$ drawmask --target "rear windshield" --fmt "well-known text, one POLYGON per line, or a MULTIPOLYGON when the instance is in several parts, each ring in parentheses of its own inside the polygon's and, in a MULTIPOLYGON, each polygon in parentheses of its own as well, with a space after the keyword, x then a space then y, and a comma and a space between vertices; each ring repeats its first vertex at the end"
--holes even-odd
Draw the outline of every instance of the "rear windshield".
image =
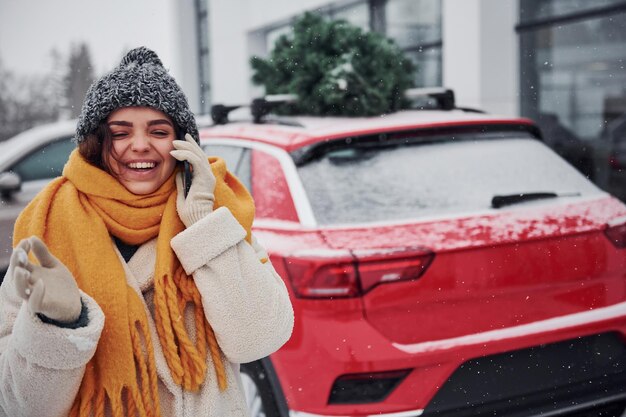
MULTIPOLYGON (((452 141, 431 141, 427 143, 395 145, 390 147, 372 146, 362 147, 346 146, 323 152, 314 159, 297 167, 318 224, 325 225, 401 220, 490 209, 493 196, 539 192, 576 193, 583 197, 601 193, 593 184, 540 141, 517 133, 516 137, 500 138, 462 137, 452 141)), ((530 204, 554 204, 557 199, 535 201, 530 204)))

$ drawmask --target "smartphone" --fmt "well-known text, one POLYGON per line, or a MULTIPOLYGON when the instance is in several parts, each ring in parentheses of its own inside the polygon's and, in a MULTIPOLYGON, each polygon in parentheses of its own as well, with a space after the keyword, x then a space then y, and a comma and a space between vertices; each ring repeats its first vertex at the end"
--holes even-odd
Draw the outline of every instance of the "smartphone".
MULTIPOLYGON (((183 183, 184 197, 187 198, 191 185, 192 180, 192 176, 190 164, 188 161, 182 161, 183 167, 183 183)), ((185 141, 185 136, 183 131, 177 128, 176 132, 176 136, 178 140, 185 141)))
POLYGON ((190 163, 187 161, 183 161, 183 180, 184 196, 186 199, 188 194, 191 186, 192 178, 190 163))

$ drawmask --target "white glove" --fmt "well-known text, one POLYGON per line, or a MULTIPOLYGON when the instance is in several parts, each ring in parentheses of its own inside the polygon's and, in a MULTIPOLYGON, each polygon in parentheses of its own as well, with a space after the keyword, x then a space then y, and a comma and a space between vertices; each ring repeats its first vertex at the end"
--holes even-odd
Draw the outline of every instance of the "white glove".
POLYGON ((59 322, 70 323, 75 321, 79 318, 82 306, 79 289, 71 272, 55 257, 49 251, 45 244, 36 235, 29 238, 24 239, 15 247, 11 256, 9 269, 13 275, 18 296, 27 301, 27 306, 32 314, 40 314, 59 322), (29 260, 28 253, 32 250, 40 265, 36 265, 29 260))
POLYGON ((182 177, 183 173, 178 173, 176 177, 177 193, 177 209, 179 216, 187 228, 206 216, 213 211, 214 199, 214 192, 216 180, 209 163, 207 156, 191 135, 185 134, 185 141, 177 140, 172 141, 175 149, 170 152, 173 157, 179 161, 187 161, 191 164, 192 172, 192 181, 187 198, 185 198, 182 177))

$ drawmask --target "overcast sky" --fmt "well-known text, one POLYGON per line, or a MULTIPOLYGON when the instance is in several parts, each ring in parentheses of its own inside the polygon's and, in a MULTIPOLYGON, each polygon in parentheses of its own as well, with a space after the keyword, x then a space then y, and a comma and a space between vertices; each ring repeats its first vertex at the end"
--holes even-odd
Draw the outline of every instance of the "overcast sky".
POLYGON ((0 0, 0 59, 5 67, 22 74, 29 74, 47 72, 51 63, 50 52, 54 47, 66 57, 72 43, 86 42, 90 48, 95 75, 101 75, 114 67, 119 61, 125 51, 136 46, 145 45, 155 50, 167 67, 171 48, 171 4, 169 0, 0 0))

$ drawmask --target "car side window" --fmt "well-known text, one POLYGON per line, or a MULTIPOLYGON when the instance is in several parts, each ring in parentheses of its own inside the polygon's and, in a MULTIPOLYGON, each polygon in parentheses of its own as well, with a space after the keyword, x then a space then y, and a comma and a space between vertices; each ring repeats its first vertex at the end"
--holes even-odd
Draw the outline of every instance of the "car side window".
POLYGON ((250 192, 254 196, 254 191, 252 187, 251 170, 251 150, 246 148, 244 149, 235 174, 250 192))
POLYGON ((252 193, 254 197, 256 209, 255 215, 260 218, 273 219, 287 221, 298 222, 299 220, 291 193, 283 170, 279 160, 271 154, 255 149, 252 153, 250 166, 253 173, 252 189, 252 193))
POLYGON ((220 157, 224 160, 229 171, 233 173, 244 185, 249 190, 252 192, 250 174, 250 152, 248 149, 236 146, 226 145, 216 145, 210 144, 203 147, 204 151, 210 156, 216 156, 220 157))
POLYGON ((50 179, 61 175, 64 166, 68 159, 71 152, 77 146, 72 142, 70 136, 48 144, 42 147, 36 149, 16 163, 9 169, 19 175, 22 181, 30 181, 46 179, 50 179))

